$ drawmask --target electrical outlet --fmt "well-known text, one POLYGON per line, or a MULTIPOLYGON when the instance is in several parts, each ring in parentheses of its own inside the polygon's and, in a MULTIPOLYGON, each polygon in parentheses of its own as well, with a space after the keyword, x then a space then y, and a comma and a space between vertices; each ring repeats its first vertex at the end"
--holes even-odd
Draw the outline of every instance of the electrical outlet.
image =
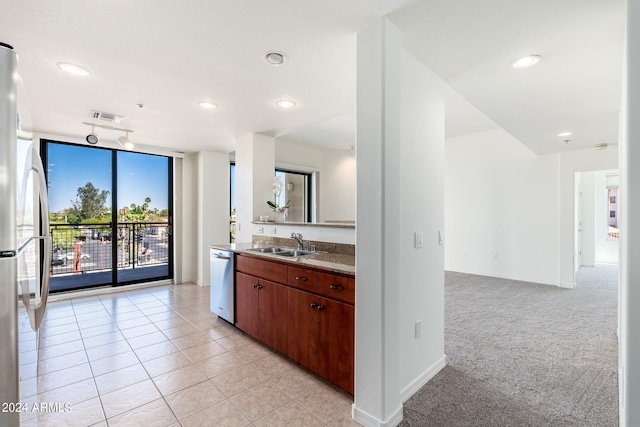
POLYGON ((418 319, 415 323, 415 338, 420 338, 421 334, 421 321, 419 320, 418 319))
POLYGON ((270 234, 271 234, 275 235, 277 232, 276 228, 274 227, 270 229, 270 234))
POLYGON ((264 234, 264 228, 262 227, 258 227, 258 233, 260 234, 264 234))

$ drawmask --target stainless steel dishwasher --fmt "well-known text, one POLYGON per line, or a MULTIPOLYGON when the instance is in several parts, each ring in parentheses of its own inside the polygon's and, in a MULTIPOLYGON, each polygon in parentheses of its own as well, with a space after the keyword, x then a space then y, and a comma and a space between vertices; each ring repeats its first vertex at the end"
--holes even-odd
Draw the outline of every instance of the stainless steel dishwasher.
POLYGON ((233 253, 216 249, 210 249, 210 309, 221 318, 235 325, 234 308, 234 295, 235 291, 234 280, 234 258, 233 253))

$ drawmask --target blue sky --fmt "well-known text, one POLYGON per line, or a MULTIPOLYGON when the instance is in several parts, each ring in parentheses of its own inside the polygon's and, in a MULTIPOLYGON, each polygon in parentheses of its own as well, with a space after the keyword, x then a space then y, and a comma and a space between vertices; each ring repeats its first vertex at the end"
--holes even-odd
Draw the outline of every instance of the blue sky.
MULTIPOLYGON (((110 193, 106 203, 110 208, 112 192, 111 177, 112 172, 111 163, 111 151, 97 148, 50 143, 48 147, 48 155, 49 208, 51 212, 57 212, 72 205, 72 201, 76 200, 78 188, 83 186, 90 182, 100 190, 108 190, 110 193)), ((118 208, 134 203, 139 205, 143 203, 146 197, 151 197, 150 207, 161 210, 168 207, 167 200, 168 171, 166 157, 127 152, 118 152, 118 208)))

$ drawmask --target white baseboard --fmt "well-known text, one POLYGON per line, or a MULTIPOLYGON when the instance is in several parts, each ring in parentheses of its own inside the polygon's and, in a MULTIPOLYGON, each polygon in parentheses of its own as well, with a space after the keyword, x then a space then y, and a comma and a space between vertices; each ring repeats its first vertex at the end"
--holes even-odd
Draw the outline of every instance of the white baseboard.
POLYGON ((574 289, 575 287, 575 283, 569 284, 565 283, 561 283, 557 285, 559 286, 558 287, 569 289, 574 289))
POLYGON ((446 366, 446 355, 444 355, 439 360, 425 371, 413 381, 403 389, 402 388, 400 396, 402 404, 405 402, 422 387, 441 370, 446 366))
POLYGON ((352 418, 357 422, 366 427, 393 427, 399 425, 403 418, 403 409, 401 404, 394 412, 386 421, 382 421, 366 412, 357 408, 355 402, 352 406, 352 418))

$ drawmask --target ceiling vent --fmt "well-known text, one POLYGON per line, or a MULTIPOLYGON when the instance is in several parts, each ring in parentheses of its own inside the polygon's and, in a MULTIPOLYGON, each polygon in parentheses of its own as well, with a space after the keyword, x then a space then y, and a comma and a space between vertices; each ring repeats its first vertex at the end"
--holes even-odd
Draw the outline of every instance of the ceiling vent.
POLYGON ((91 116, 92 118, 114 123, 118 123, 125 117, 119 115, 108 113, 96 111, 91 111, 91 116))

